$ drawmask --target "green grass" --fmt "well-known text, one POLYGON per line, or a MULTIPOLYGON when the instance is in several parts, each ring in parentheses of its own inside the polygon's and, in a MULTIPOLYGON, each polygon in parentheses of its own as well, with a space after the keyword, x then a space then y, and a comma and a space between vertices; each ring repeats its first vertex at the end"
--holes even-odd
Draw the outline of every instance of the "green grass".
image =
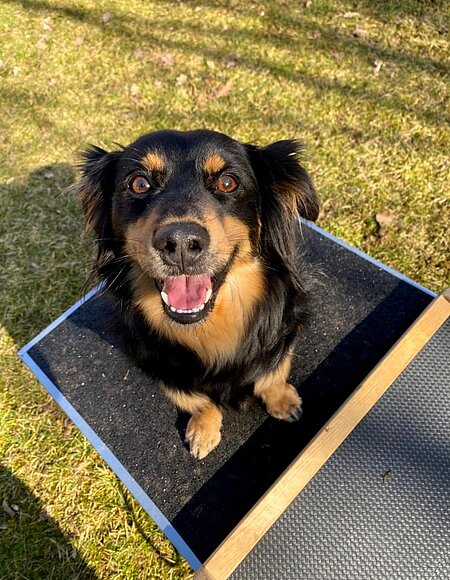
POLYGON ((77 152, 91 142, 111 149, 115 143, 127 143, 143 132, 164 127, 182 129, 205 127, 222 131, 242 140, 264 144, 280 138, 302 138, 307 145, 307 163, 324 203, 319 224, 436 292, 450 285, 449 88, 449 10, 446 1, 299 1, 255 2, 239 0, 147 1, 1 0, 0 5, 0 213, 0 325, 0 499, 8 505, 0 521, 0 578, 187 578, 191 572, 102 461, 18 361, 16 350, 80 297, 93 252, 90 242, 82 237, 78 205, 66 189, 74 181, 77 152), (375 215, 388 210, 393 223, 381 232, 375 215))

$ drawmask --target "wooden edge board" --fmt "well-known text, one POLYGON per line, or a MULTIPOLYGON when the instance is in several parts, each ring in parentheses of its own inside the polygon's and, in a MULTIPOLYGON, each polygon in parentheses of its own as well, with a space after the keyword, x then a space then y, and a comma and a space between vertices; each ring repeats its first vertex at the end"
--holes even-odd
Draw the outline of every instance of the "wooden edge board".
POLYGON ((262 537, 321 468, 390 386, 442 325, 450 315, 450 289, 435 299, 390 350, 366 378, 262 497, 225 539, 195 574, 194 580, 225 580, 251 551, 262 537))

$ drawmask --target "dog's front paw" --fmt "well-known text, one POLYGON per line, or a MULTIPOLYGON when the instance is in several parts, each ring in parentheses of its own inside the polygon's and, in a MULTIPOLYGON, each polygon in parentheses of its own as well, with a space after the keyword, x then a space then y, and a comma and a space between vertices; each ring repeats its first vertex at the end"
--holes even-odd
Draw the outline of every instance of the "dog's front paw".
POLYGON ((198 459, 202 459, 208 455, 219 443, 221 439, 221 434, 222 414, 219 408, 214 406, 210 406, 205 409, 193 415, 189 421, 187 426, 185 440, 189 445, 191 454, 198 459))
POLYGON ((295 388, 288 383, 284 383, 284 385, 278 389, 273 389, 270 394, 270 396, 265 396, 265 402, 268 413, 275 418, 291 422, 299 420, 302 414, 302 402, 295 388))

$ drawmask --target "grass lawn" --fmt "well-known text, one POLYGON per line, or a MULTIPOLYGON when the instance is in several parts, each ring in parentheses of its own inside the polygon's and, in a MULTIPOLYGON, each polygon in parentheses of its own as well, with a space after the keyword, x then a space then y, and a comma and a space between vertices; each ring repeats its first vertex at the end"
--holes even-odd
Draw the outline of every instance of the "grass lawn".
POLYGON ((0 449, 0 579, 140 578, 188 578, 192 572, 94 451, 17 359, 16 350, 79 298, 94 252, 89 240, 81 236, 80 207, 66 190, 75 178, 76 153, 90 142, 112 149, 115 143, 128 143, 143 132, 161 128, 187 129, 205 127, 260 144, 283 138, 300 138, 306 143, 306 160, 323 202, 319 224, 436 292, 450 285, 449 37, 450 17, 447 1, 417 0, 308 0, 249 1, 239 0, 0 0, 0 449))

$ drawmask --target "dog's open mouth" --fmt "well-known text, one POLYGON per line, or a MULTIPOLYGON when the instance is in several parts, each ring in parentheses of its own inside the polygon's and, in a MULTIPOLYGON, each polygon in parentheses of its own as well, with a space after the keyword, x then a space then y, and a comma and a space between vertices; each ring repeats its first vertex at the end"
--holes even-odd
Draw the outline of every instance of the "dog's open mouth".
POLYGON ((203 319, 212 311, 218 292, 233 264, 240 247, 236 245, 232 252, 228 261, 221 271, 212 276, 208 274, 194 275, 188 275, 184 274, 173 276, 169 276, 163 280, 156 281, 157 286, 160 291, 163 304, 166 314, 175 321, 182 324, 189 324, 197 322, 203 319))
POLYGON ((203 318, 210 311, 212 304, 211 298, 213 294, 212 280, 209 275, 180 275, 176 276, 169 276, 162 282, 161 297, 164 304, 166 313, 174 320, 180 323, 185 324, 196 322, 203 318))

